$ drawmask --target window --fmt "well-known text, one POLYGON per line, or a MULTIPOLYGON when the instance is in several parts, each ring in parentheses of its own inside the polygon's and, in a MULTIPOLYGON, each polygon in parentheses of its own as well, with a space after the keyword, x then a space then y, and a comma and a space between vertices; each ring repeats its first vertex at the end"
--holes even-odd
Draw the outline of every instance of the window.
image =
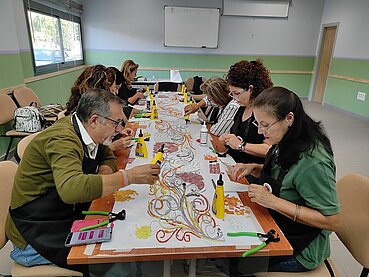
POLYGON ((69 12, 62 11, 49 5, 45 0, 43 4, 33 1, 25 0, 26 11, 28 23, 35 74, 37 75, 56 71, 77 66, 84 64, 83 50, 81 28, 81 18, 69 12))

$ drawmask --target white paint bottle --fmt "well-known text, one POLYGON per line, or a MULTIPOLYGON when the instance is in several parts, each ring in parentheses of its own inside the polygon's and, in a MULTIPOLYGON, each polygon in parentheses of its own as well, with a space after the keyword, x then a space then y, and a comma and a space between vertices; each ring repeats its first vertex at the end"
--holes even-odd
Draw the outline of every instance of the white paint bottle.
POLYGON ((204 121, 200 131, 200 145, 203 146, 207 146, 208 136, 208 130, 206 126, 206 122, 204 121))

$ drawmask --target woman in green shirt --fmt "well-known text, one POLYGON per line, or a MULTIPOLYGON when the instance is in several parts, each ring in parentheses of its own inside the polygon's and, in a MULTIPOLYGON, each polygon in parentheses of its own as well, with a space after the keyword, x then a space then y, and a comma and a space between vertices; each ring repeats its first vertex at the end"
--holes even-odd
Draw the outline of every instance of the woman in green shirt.
POLYGON ((336 168, 333 158, 333 153, 330 142, 323 129, 321 123, 313 120, 305 113, 300 99, 296 94, 282 87, 272 87, 263 91, 254 101, 253 110, 256 120, 252 123, 258 127, 258 132, 264 135, 266 142, 273 146, 268 153, 264 165, 250 164, 238 164, 228 169, 231 178, 238 179, 250 173, 260 178, 260 182, 263 186, 252 183, 249 187, 248 194, 251 200, 267 208, 291 244, 294 249, 294 256, 274 258, 270 257, 268 271, 288 271, 292 272, 307 271, 319 266, 330 255, 329 235, 337 226, 339 218, 339 203, 336 189, 335 172, 336 168))

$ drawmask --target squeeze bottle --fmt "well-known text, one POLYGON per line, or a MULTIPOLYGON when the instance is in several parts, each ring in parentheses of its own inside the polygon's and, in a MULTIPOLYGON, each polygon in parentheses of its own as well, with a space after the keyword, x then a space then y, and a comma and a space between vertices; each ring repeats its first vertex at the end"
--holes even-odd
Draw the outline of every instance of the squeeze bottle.
POLYGON ((206 126, 206 122, 204 121, 202 126, 200 130, 200 144, 201 146, 205 146, 207 145, 208 135, 208 130, 206 126))
POLYGON ((140 157, 146 158, 148 157, 148 153, 146 144, 143 137, 142 129, 140 129, 140 131, 138 139, 136 145, 135 152, 135 156, 140 157))
POLYGON ((161 166, 163 159, 164 148, 164 144, 162 144, 162 145, 158 151, 155 155, 152 161, 151 160, 151 164, 156 164, 160 166, 161 166))
POLYGON ((220 173, 219 178, 217 181, 216 187, 213 199, 212 207, 212 211, 217 218, 222 219, 224 218, 224 188, 223 183, 222 176, 220 173))

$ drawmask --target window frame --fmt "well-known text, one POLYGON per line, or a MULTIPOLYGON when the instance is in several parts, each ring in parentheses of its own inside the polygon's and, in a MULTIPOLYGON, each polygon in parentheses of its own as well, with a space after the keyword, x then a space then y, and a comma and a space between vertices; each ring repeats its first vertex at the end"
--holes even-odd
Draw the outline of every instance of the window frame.
POLYGON ((42 4, 31 0, 24 0, 24 9, 29 41, 31 50, 32 61, 34 74, 36 76, 59 71, 80 66, 85 65, 84 48, 83 42, 82 23, 81 17, 74 14, 62 11, 50 6, 47 6, 47 3, 42 4), (82 59, 78 60, 62 62, 54 63, 43 65, 36 66, 35 56, 33 43, 32 39, 30 22, 28 14, 29 11, 38 13, 55 18, 57 19, 58 23, 59 34, 59 38, 61 42, 61 53, 64 53, 64 49, 61 28, 61 19, 64 20, 79 24, 80 28, 80 33, 82 53, 82 59))

